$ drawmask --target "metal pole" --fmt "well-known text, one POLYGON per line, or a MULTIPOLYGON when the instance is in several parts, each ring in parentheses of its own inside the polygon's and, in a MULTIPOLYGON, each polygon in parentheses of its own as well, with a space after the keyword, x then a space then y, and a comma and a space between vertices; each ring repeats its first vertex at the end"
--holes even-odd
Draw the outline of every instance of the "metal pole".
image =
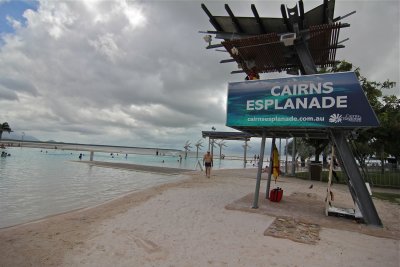
POLYGON ((288 163, 288 153, 287 155, 288 151, 287 147, 288 145, 288 138, 286 138, 285 154, 286 158, 285 159, 285 175, 287 175, 288 171, 288 165, 287 167, 288 163))
POLYGON ((281 150, 282 152, 281 147, 281 138, 279 138, 279 167, 280 169, 281 161, 281 157, 282 155, 281 150))
POLYGON ((268 176, 267 180, 266 195, 266 199, 269 199, 269 194, 270 188, 271 178, 273 167, 273 152, 275 145, 276 140, 274 136, 272 139, 272 142, 270 156, 270 160, 268 176))
POLYGON ((22 147, 22 145, 24 141, 25 132, 22 132, 22 139, 20 147, 22 147))
POLYGON ((348 183, 349 190, 352 196, 353 200, 357 205, 359 207, 366 225, 367 224, 378 226, 382 226, 382 223, 380 219, 371 197, 366 186, 362 175, 354 158, 351 148, 346 139, 347 133, 340 129, 335 130, 331 129, 330 132, 331 138, 336 147, 338 159, 340 163, 342 170, 345 172, 349 179, 348 183))
POLYGON ((296 138, 293 138, 292 145, 292 164, 291 175, 294 176, 295 176, 296 166, 296 138))
POLYGON ((260 148, 260 160, 261 164, 258 165, 258 168, 256 182, 256 186, 255 191, 253 204, 252 208, 256 209, 257 207, 258 209, 258 203, 260 186, 262 170, 262 165, 264 154, 265 148, 266 132, 264 129, 262 135, 262 140, 260 148))
MULTIPOLYGON (((281 142, 281 138, 279 138, 279 154, 281 157, 281 144, 282 146, 281 142)), ((279 159, 280 161, 280 156, 279 159)))
POLYGON ((247 140, 245 140, 244 151, 244 160, 243 165, 244 163, 244 168, 246 168, 247 157, 246 159, 247 155, 247 140))

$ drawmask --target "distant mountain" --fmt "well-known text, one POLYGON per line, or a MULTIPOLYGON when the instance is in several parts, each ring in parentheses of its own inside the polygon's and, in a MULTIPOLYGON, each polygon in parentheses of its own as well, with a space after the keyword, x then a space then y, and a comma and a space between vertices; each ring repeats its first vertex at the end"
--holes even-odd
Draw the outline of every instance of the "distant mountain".
POLYGON ((3 132, 2 137, 2 139, 20 140, 22 140, 22 135, 24 141, 40 141, 40 140, 33 136, 28 135, 24 135, 23 137, 22 133, 16 132, 7 133, 9 132, 3 132))

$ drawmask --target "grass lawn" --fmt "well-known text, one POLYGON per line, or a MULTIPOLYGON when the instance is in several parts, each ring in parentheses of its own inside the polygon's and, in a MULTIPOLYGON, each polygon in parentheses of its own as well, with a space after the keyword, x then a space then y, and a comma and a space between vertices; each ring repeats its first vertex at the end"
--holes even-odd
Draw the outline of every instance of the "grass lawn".
MULTIPOLYGON (((365 178, 366 181, 375 186, 383 187, 400 188, 400 172, 398 171, 386 171, 383 175, 379 172, 369 172, 368 174, 368 178, 365 178)), ((310 172, 307 171, 303 172, 298 172, 296 173, 296 177, 303 179, 309 179, 309 173, 310 172)), ((339 178, 339 183, 345 184, 345 179, 347 179, 346 175, 340 171, 336 171, 337 174, 339 178)), ((328 180, 329 171, 325 170, 323 170, 321 174, 321 181, 327 182, 328 180)), ((333 177, 333 182, 336 183, 336 181, 333 177)))
POLYGON ((375 198, 376 198, 389 201, 396 204, 400 205, 400 194, 390 193, 374 192, 372 196, 375 198))

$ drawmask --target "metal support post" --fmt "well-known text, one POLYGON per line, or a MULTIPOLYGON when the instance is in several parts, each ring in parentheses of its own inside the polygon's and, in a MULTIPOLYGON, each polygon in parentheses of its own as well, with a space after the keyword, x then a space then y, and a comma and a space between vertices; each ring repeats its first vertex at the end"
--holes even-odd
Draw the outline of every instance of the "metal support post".
POLYGON ((295 49, 301 63, 301 70, 302 74, 311 75, 311 74, 315 74, 317 73, 317 69, 314 62, 307 45, 305 41, 301 40, 295 43, 295 49))
POLYGON ((293 138, 292 141, 292 161, 291 172, 291 176, 295 176, 296 166, 296 138, 293 138))
POLYGON ((268 175, 267 181, 266 194, 266 199, 269 199, 269 194, 270 188, 271 178, 273 167, 273 152, 275 145, 276 142, 276 138, 274 137, 273 136, 272 141, 270 156, 270 161, 268 175))
POLYGON ((248 145, 247 144, 247 140, 245 140, 244 149, 244 158, 243 165, 244 163, 244 168, 246 168, 247 156, 247 149, 248 145))
POLYGON ((288 138, 286 138, 285 153, 285 175, 289 174, 288 173, 288 148, 287 150, 288 142, 288 138))
POLYGON ((330 130, 332 140, 336 147, 338 152, 337 157, 340 161, 342 167, 349 179, 348 183, 347 183, 354 202, 358 206, 363 217, 364 222, 369 225, 382 226, 382 223, 379 217, 371 197, 366 186, 351 149, 346 139, 346 133, 342 130, 330 130))
POLYGON ((252 208, 256 209, 257 208, 258 208, 259 193, 260 187, 261 178, 262 170, 262 165, 264 154, 265 148, 266 132, 267 131, 263 130, 262 135, 262 139, 260 149, 260 160, 261 164, 258 165, 258 168, 256 182, 256 186, 255 191, 253 204, 252 208))

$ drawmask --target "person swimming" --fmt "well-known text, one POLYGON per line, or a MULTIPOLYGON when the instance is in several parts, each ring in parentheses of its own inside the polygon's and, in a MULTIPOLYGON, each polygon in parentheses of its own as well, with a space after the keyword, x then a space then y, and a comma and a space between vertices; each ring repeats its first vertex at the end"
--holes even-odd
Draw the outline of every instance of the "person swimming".
POLYGON ((10 156, 12 155, 4 151, 2 151, 1 156, 1 157, 5 157, 10 156))

